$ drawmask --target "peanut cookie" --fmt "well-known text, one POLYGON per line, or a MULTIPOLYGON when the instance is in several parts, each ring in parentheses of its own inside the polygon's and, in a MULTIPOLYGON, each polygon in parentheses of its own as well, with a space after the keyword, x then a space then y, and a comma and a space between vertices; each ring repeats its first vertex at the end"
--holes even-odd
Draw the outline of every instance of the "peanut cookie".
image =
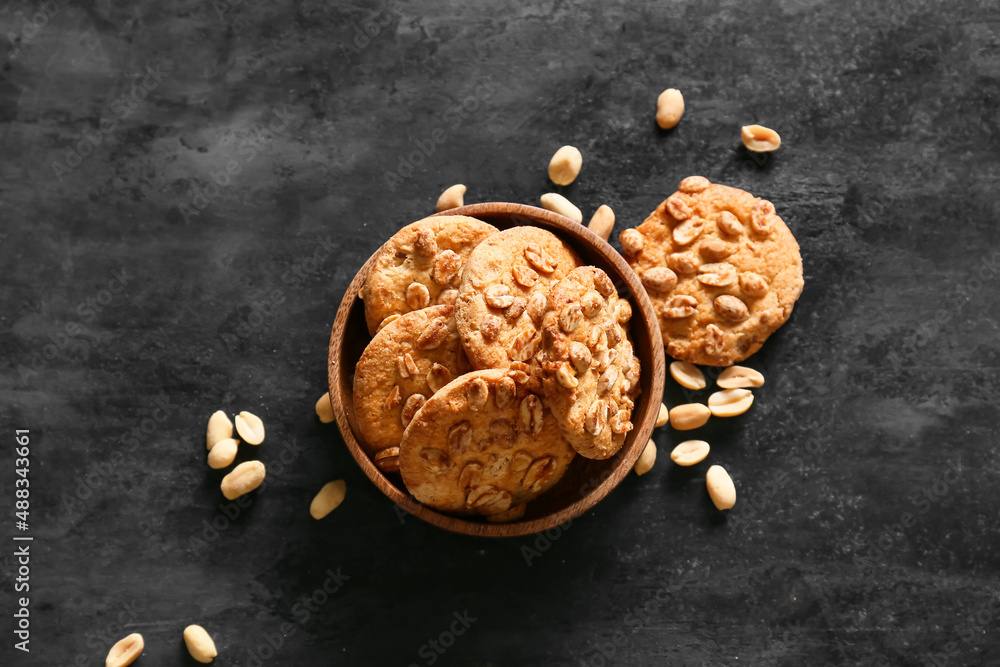
POLYGON ((549 309, 543 322, 544 388, 553 414, 571 445, 581 456, 593 459, 606 459, 618 452, 632 427, 631 415, 639 385, 640 365, 628 337, 628 323, 633 311, 628 301, 620 298, 609 276, 603 270, 590 266, 585 266, 573 270, 552 288, 549 299, 549 309))
POLYGON ((473 248, 484 239, 498 231, 493 226, 470 217, 460 216, 442 216, 427 218, 410 224, 399 231, 385 243, 372 267, 361 293, 365 308, 365 316, 370 335, 374 335, 385 319, 437 304, 454 304, 464 262, 473 248))
POLYGON ((475 368, 508 368, 512 361, 526 361, 532 358, 541 345, 540 329, 547 305, 549 287, 580 264, 577 254, 552 233, 537 227, 514 227, 489 237, 473 250, 466 264, 456 305, 456 318, 460 335, 470 360, 475 368))
POLYGON ((453 315, 455 307, 442 304, 403 315, 380 330, 368 345, 356 366, 354 380, 354 400, 356 419, 370 454, 379 468, 386 472, 398 471, 398 448, 406 426, 423 403, 438 390, 471 368, 462 350, 453 315))
MULTIPOLYGON (((499 515, 533 499, 551 487, 562 477, 574 455, 541 395, 529 391, 522 371, 493 369, 472 372, 456 379, 440 390, 423 405, 407 427, 400 445, 399 463, 405 486, 420 502, 444 511, 468 514, 499 515)), ((516 519, 516 511, 507 516, 516 519)))
POLYGON ((624 255, 641 279, 657 311, 667 354, 677 359, 703 365, 728 366, 746 359, 760 348, 766 339, 788 319, 803 287, 802 263, 798 243, 771 203, 736 188, 713 184, 701 176, 692 176, 681 181, 676 192, 668 198, 637 228, 624 230, 619 237, 624 255))

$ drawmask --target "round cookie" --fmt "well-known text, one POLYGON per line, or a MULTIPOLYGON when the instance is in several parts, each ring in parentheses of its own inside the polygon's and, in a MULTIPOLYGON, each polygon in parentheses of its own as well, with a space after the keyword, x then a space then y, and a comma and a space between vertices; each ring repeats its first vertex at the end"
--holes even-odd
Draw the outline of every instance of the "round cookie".
POLYGON ((498 230, 493 226, 473 218, 462 216, 441 216, 428 218, 406 225, 385 243, 372 266, 361 294, 365 307, 365 315, 369 333, 373 336, 386 318, 424 308, 434 304, 454 304, 464 262, 474 247, 498 230))
POLYGON ((455 324, 453 305, 440 305, 402 315, 378 332, 367 347, 356 365, 353 385, 356 420, 370 454, 379 468, 386 472, 398 471, 399 444, 406 426, 423 403, 438 390, 471 368, 463 352, 455 324))
POLYGON ((693 176, 682 180, 676 191, 637 228, 624 230, 619 237, 624 255, 641 279, 657 311, 665 348, 671 357, 696 364, 726 366, 742 361, 759 349, 767 338, 787 320, 803 287, 802 263, 798 243, 770 202, 735 188, 713 184, 703 177, 693 176))
POLYGON ((406 430, 400 445, 399 464, 405 485, 417 500, 432 507, 452 513, 494 515, 510 512, 504 518, 518 518, 518 506, 533 499, 557 483, 575 455, 541 396, 528 390, 525 374, 519 370, 492 369, 472 372, 456 379, 433 395, 415 415, 406 430))
POLYGON ((552 288, 543 327, 544 371, 544 389, 553 414, 571 445, 581 456, 593 459, 606 459, 618 452, 633 426, 630 419, 639 385, 640 365, 628 337, 628 322, 632 314, 631 304, 619 297, 611 280, 605 272, 593 266, 584 266, 573 270, 552 288))
POLYGON ((473 250, 466 263, 456 305, 456 318, 460 335, 470 360, 475 368, 509 368, 511 361, 528 361, 540 347, 540 329, 547 306, 549 288, 581 263, 573 250, 552 233, 535 227, 520 226, 511 228, 491 236, 473 250))

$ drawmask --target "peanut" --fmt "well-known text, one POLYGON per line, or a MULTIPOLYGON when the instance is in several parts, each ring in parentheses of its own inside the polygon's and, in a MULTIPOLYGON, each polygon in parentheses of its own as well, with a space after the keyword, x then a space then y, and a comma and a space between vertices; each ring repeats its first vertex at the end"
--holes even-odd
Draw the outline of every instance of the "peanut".
POLYGON ((727 389, 736 388, 761 387, 764 383, 764 378, 762 374, 754 369, 741 366, 733 366, 721 372, 717 379, 717 386, 727 389))
POLYGON ((238 450, 238 440, 232 438, 228 438, 219 442, 209 451, 208 458, 208 466, 214 469, 221 469, 230 465, 236 457, 238 450))
POLYGON ((689 440, 681 443, 676 446, 671 453, 670 457, 677 465, 686 467, 694 465, 704 460, 710 452, 710 447, 707 442, 698 440, 689 440))
POLYGON ((218 654, 213 640, 206 630, 201 626, 192 624, 186 627, 183 632, 183 638, 189 653, 198 663, 209 664, 218 654))
POLYGON ((221 409, 212 414, 208 423, 206 437, 207 449, 210 450, 220 441, 232 437, 233 431, 233 425, 226 414, 221 409))
POLYGON ((712 413, 708 407, 698 403, 691 403, 678 406, 670 410, 669 417, 670 423, 675 430, 690 430, 698 428, 704 425, 708 420, 712 413))
POLYGON ((649 440, 634 466, 634 470, 637 475, 641 476, 648 472, 654 466, 656 458, 657 450, 654 440, 649 440))
POLYGON ((235 421, 236 431, 247 444, 254 445, 260 445, 263 441, 265 437, 265 431, 264 426, 260 418, 248 412, 244 411, 235 417, 235 421))
POLYGON ((719 417, 732 417, 740 415, 746 412, 753 403, 754 397, 751 391, 747 389, 735 388, 715 392, 708 398, 708 405, 712 415, 719 417))
POLYGON ((133 633, 117 642, 110 650, 106 659, 106 667, 124 667, 130 664, 142 653, 144 646, 144 641, 142 635, 137 633, 133 633))
POLYGON ((598 236, 607 242, 613 229, 615 221, 615 215, 612 209, 606 205, 601 205, 594 214, 588 224, 588 228, 598 236))
POLYGON ((329 392, 325 392, 317 401, 315 405, 315 411, 321 422, 325 424, 330 423, 334 421, 334 415, 329 392))
POLYGON ((240 464, 224 477, 221 483, 221 489, 226 499, 233 500, 258 488, 264 480, 266 472, 265 465, 259 461, 247 461, 240 464))
POLYGON ((722 510, 730 509, 735 505, 736 497, 736 492, 734 484, 728 472, 721 466, 717 465, 713 465, 708 470, 706 476, 706 485, 710 498, 717 509, 722 510))
POLYGON ((464 205, 464 195, 468 188, 463 184, 456 184, 445 189, 438 199, 436 205, 436 212, 440 212, 451 209, 460 207, 464 205))
POLYGON ((655 423, 655 427, 660 427, 664 426, 669 423, 669 411, 666 405, 661 403, 659 411, 658 416, 655 423))
POLYGON ((310 507, 310 515, 317 520, 322 519, 339 506, 344 500, 346 493, 346 483, 343 479, 326 483, 312 501, 310 507))
POLYGON ((683 96, 677 89, 670 88, 662 92, 658 97, 656 119, 660 128, 665 129, 670 129, 676 126, 679 122, 684 112, 685 108, 683 96))
POLYGON ((567 199, 561 195, 554 193, 545 193, 540 200, 543 208, 555 212, 582 224, 582 213, 579 208, 574 205, 567 199))
POLYGON ((771 152, 777 150, 781 144, 781 139, 777 132, 769 128, 758 125, 750 125, 741 127, 741 136, 743 144, 748 150, 759 153, 766 152, 771 152))
POLYGON ((691 390, 697 390, 704 389, 707 385, 704 375, 695 365, 687 362, 675 361, 670 364, 670 371, 671 375, 681 386, 691 390))
POLYGON ((582 154, 576 147, 570 146, 564 146, 557 150, 551 159, 548 168, 548 174, 551 181, 557 185, 564 186, 571 184, 577 178, 582 166, 582 154))

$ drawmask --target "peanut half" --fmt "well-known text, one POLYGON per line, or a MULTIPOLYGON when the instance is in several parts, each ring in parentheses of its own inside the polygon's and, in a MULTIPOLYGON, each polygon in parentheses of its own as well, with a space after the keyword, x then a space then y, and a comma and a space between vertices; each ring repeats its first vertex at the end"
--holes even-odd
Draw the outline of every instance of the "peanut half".
POLYGON ((655 427, 660 427, 664 426, 669 423, 669 411, 665 404, 661 404, 657 419, 655 423, 655 427))
POLYGON ((732 389, 727 389, 713 393, 708 400, 708 405, 712 415, 719 417, 732 417, 740 415, 746 412, 753 403, 754 397, 751 391, 747 389, 737 388, 732 389))
POLYGON ((141 634, 133 633, 117 642, 110 650, 106 658, 106 667, 124 667, 132 663, 142 652, 144 648, 144 640, 141 634))
POLYGON ((238 440, 232 438, 228 438, 219 442, 209 451, 208 458, 208 466, 214 469, 221 469, 229 466, 234 460, 238 451, 238 440))
POLYGON ((670 364, 670 374, 681 386, 691 390, 697 390, 704 389, 707 385, 706 380, 702 372, 695 365, 688 362, 675 361, 670 364))
POLYGON ((721 372, 717 379, 717 385, 724 389, 759 387, 763 385, 765 381, 763 375, 758 371, 751 368, 740 366, 733 366, 721 372))
POLYGON ((658 97, 656 119, 660 128, 665 129, 670 129, 676 126, 679 122, 685 110, 684 98, 680 91, 676 89, 671 88, 662 92, 658 97))
POLYGON ((189 653, 198 663, 208 664, 218 655, 216 647, 211 637, 205 629, 201 626, 192 624, 186 627, 183 632, 183 638, 189 653))
POLYGON ((698 428, 704 425, 708 420, 712 413, 708 407, 699 403, 692 403, 678 406, 670 410, 669 417, 670 423, 675 430, 690 430, 698 428))
POLYGON ((436 205, 436 212, 440 212, 451 209, 460 207, 464 205, 464 195, 468 188, 463 184, 456 184, 445 189, 438 199, 436 205))
POLYGON ((744 145, 747 149, 753 152, 771 152, 777 150, 781 144, 781 139, 777 132, 772 129, 758 125, 750 125, 741 127, 741 138, 744 145))
POLYGON ((212 414, 208 423, 206 437, 207 449, 210 450, 220 441, 226 439, 231 438, 233 433, 233 425, 224 411, 220 410, 212 414))
POLYGON ((312 501, 310 507, 310 515, 317 520, 322 519, 339 506, 344 500, 346 493, 346 483, 343 479, 326 483, 312 501))
POLYGON ((330 423, 334 421, 334 415, 329 392, 327 392, 317 400, 315 407, 315 411, 321 422, 325 424, 330 423))
POLYGON ((551 159, 548 168, 548 174, 551 181, 557 185, 564 186, 571 184, 577 177, 582 167, 582 154, 576 147, 567 145, 558 149, 551 159))
POLYGON ((672 451, 670 457, 673 462, 680 466, 691 466, 701 462, 706 458, 710 451, 710 447, 709 443, 699 440, 688 440, 677 445, 672 451))
POLYGON ((582 224, 582 213, 580 209, 574 205, 567 199, 561 195, 554 193, 545 193, 540 199, 543 208, 555 212, 582 224))
POLYGON ((733 482, 727 471, 722 466, 714 465, 708 469, 706 476, 706 485, 710 498, 718 510, 726 510, 730 509, 735 505, 736 497, 736 490, 733 482))
POLYGON ((607 242, 613 229, 615 221, 615 215, 612 209, 606 205, 601 205, 594 214, 588 224, 588 228, 598 236, 607 242))
POLYGON ((259 461, 247 461, 240 464, 224 477, 221 483, 221 489, 226 499, 233 500, 258 488, 264 480, 266 472, 265 465, 259 461))
POLYGON ((235 417, 235 421, 236 431, 247 444, 254 445, 260 445, 263 441, 265 437, 265 430, 262 420, 258 417, 248 412, 244 411, 235 417))
POLYGON ((634 466, 634 469, 637 475, 641 476, 648 472, 654 466, 656 458, 657 450, 656 446, 653 440, 649 441, 640 455, 634 466))

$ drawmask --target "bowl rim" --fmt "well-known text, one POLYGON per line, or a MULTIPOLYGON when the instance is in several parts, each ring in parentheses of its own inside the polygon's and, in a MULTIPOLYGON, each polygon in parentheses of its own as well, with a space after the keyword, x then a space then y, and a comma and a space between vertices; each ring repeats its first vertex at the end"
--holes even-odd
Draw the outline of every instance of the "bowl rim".
MULTIPOLYGON (((389 499, 417 518, 450 532, 482 537, 518 537, 540 532, 579 517, 605 498, 628 475, 651 436, 662 399, 665 379, 665 354, 658 324, 649 328, 652 359, 650 396, 645 400, 655 403, 655 409, 646 408, 645 420, 635 428, 632 443, 617 466, 599 475, 600 479, 588 492, 566 507, 535 519, 505 523, 492 523, 445 514, 421 503, 399 489, 373 462, 355 437, 356 422, 344 406, 344 397, 340 391, 342 370, 340 364, 346 325, 371 268, 382 249, 383 243, 369 258, 359 270, 343 295, 332 327, 328 352, 328 377, 329 393, 335 419, 347 448, 368 479, 389 499)), ((426 217, 459 215, 492 217, 505 216, 513 219, 514 224, 533 224, 550 231, 552 227, 565 233, 560 238, 582 238, 608 263, 614 265, 629 288, 631 299, 637 306, 644 319, 656 323, 655 309, 638 277, 620 254, 606 241, 581 224, 557 213, 529 205, 503 202, 484 202, 443 211, 426 217)), ((348 376, 354 369, 347 369, 348 376)))

